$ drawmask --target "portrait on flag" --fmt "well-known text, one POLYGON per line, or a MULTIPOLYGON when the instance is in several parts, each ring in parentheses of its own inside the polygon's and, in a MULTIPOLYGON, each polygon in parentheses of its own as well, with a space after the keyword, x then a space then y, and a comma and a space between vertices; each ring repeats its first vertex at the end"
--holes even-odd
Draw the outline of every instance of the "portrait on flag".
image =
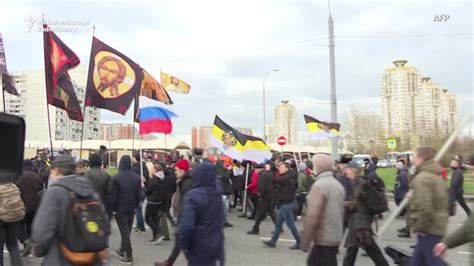
POLYGON ((86 92, 86 105, 100 108, 123 114, 125 114, 134 98, 138 92, 143 78, 143 74, 139 66, 127 57, 101 41, 95 37, 93 37, 92 49, 90 59, 86 92))
POLYGON ((140 95, 152 99, 162 102, 167 105, 173 104, 173 102, 167 92, 159 82, 151 76, 148 72, 143 69, 142 68, 143 74, 143 79, 140 92, 140 95))

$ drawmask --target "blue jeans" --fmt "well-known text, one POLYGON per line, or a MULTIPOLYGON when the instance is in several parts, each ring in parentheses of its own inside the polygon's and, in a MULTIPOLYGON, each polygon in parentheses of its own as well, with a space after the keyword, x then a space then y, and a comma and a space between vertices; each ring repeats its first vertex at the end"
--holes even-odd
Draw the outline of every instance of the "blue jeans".
POLYGON ((230 202, 229 195, 223 195, 223 206, 224 218, 223 222, 226 223, 228 223, 229 210, 230 202))
POLYGON ((295 239, 298 246, 301 242, 300 236, 295 224, 294 218, 294 214, 293 213, 296 208, 296 204, 293 202, 294 203, 284 204, 278 209, 277 214, 275 226, 275 231, 271 240, 272 244, 276 244, 277 241, 282 230, 283 223, 285 222, 292 233, 295 239))
POLYGON ((142 200, 139 204, 139 205, 136 210, 136 224, 137 228, 141 230, 145 230, 145 224, 143 215, 142 206, 143 202, 142 200))
POLYGON ((418 235, 416 244, 415 249, 410 261, 411 266, 446 266, 442 259, 438 258, 433 255, 433 249, 435 245, 441 241, 441 237, 432 235, 428 235, 422 236, 418 235))

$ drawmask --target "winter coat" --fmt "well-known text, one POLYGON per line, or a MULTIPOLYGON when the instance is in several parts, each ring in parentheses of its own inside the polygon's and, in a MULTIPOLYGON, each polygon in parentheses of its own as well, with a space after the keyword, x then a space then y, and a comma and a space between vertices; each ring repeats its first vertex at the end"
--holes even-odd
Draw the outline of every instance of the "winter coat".
POLYGON ((163 194, 163 187, 164 181, 158 177, 157 176, 153 176, 146 182, 145 191, 146 199, 148 203, 152 204, 156 204, 162 206, 164 197, 163 194))
POLYGON ((89 171, 85 173, 84 177, 89 180, 92 186, 96 193, 98 193, 102 201, 109 210, 112 190, 112 179, 108 173, 102 170, 98 167, 92 167, 89 171))
POLYGON ((464 223, 453 232, 443 238, 442 242, 446 244, 448 248, 455 248, 469 242, 474 242, 474 215, 471 215, 464 223))
POLYGON ((308 180, 308 176, 305 172, 301 172, 299 173, 298 174, 298 184, 297 193, 300 194, 307 194, 307 188, 306 188, 308 180))
MULTIPOLYGON (((88 181, 82 177, 72 175, 66 176, 60 179, 54 184, 49 187, 45 192, 33 223, 32 232, 32 240, 34 243, 34 254, 38 257, 44 257, 43 265, 58 265, 67 266, 72 265, 64 258, 59 249, 60 243, 66 224, 66 216, 70 207, 70 198, 69 191, 60 185, 65 186, 76 193, 79 197, 88 197, 92 195, 100 200, 88 181)), ((98 263, 95 265, 102 265, 102 263, 98 263)))
MULTIPOLYGON (((145 162, 143 162, 142 165, 143 170, 143 174, 144 182, 148 181, 150 178, 148 167, 147 167, 145 162)), ((139 163, 135 163, 134 165, 133 163, 132 169, 134 172, 140 176, 141 176, 141 172, 140 165, 139 163)))
POLYGON ((458 168, 454 169, 453 169, 450 188, 451 192, 455 194, 463 194, 464 192, 463 186, 464 180, 463 172, 462 169, 458 168))
POLYGON ((367 177, 359 177, 356 181, 356 185, 354 193, 354 197, 350 203, 348 214, 349 215, 348 222, 348 233, 345 244, 346 247, 362 247, 363 244, 370 245, 373 241, 372 235, 373 235, 372 227, 373 217, 367 210, 366 205, 367 204, 366 199, 367 191, 371 185, 367 179, 367 177))
POLYGON ((19 187, 21 194, 22 199, 25 205, 26 212, 32 212, 36 211, 40 203, 41 198, 39 192, 43 190, 43 181, 41 177, 35 173, 29 170, 24 170, 17 182, 17 186, 19 187))
POLYGON ((259 198, 269 200, 273 200, 274 196, 273 180, 274 176, 273 172, 271 171, 261 171, 259 174, 257 187, 257 191, 259 198))
POLYGON ((279 176, 275 176, 273 180, 274 182, 278 187, 278 191, 276 196, 279 206, 290 203, 294 202, 297 188, 297 173, 294 171, 290 170, 284 174, 279 176))
POLYGON ((403 168, 399 170, 398 169, 395 185, 394 195, 395 199, 403 199, 405 195, 409 190, 408 170, 407 168, 403 168))
POLYGON ((166 174, 164 179, 163 182, 163 192, 162 190, 163 195, 162 202, 163 210, 167 211, 170 209, 171 205, 171 200, 174 193, 176 192, 177 188, 177 181, 176 177, 174 173, 169 173, 167 174, 166 174))
POLYGON ((248 184, 247 189, 250 190, 251 193, 256 195, 258 193, 257 188, 259 180, 259 175, 255 169, 252 173, 252 175, 251 182, 248 184))
POLYGON ((224 162, 219 160, 216 164, 216 173, 223 190, 223 195, 228 195, 232 194, 232 185, 230 177, 230 171, 225 168, 224 167, 224 162))
POLYGON ((111 203, 112 210, 118 212, 129 214, 133 213, 138 206, 142 198, 141 181, 139 175, 132 171, 131 162, 130 156, 125 155, 121 159, 119 165, 119 172, 113 177, 113 181, 111 203))
POLYGON ((337 247, 343 239, 343 227, 344 205, 344 189, 340 183, 335 179, 332 172, 328 171, 319 174, 307 197, 307 207, 304 219, 304 232, 302 242, 302 250, 308 250, 312 241, 315 245, 337 247))
POLYGON ((446 231, 448 220, 448 191, 446 187, 445 182, 440 176, 441 172, 441 168, 438 163, 434 162, 433 160, 429 160, 417 168, 417 174, 412 182, 413 186, 413 194, 409 208, 409 221, 411 226, 415 232, 421 232, 437 236, 444 236, 446 231))
POLYGON ((178 193, 176 198, 175 199, 177 202, 177 207, 176 214, 177 212, 178 221, 179 223, 180 217, 180 216, 184 200, 184 198, 187 192, 192 189, 192 178, 188 175, 186 175, 182 180, 178 181, 177 185, 177 189, 176 193, 178 193))
POLYGON ((188 265, 215 265, 215 262, 223 258, 224 250, 224 237, 222 224, 224 219, 222 194, 217 185, 217 176, 215 168, 211 163, 204 163, 197 166, 193 172, 193 188, 188 192, 184 198, 184 203, 180 223, 177 230, 178 244, 185 254, 188 261, 188 265))

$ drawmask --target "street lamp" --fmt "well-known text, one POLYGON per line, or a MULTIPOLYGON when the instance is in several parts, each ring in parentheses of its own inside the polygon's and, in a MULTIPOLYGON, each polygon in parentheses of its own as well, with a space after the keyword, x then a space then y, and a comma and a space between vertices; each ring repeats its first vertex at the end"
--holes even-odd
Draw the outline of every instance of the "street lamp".
POLYGON ((263 80, 263 137, 264 141, 267 141, 266 130, 266 107, 265 87, 265 83, 267 76, 273 72, 278 72, 279 70, 278 68, 274 68, 266 73, 263 80))

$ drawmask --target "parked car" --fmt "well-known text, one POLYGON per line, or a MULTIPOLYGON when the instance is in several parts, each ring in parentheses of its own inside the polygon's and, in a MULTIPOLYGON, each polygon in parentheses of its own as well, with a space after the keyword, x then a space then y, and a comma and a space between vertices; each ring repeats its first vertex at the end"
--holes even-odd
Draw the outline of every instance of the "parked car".
POLYGON ((379 160, 377 164, 377 167, 382 168, 387 168, 391 166, 389 162, 385 159, 381 159, 383 160, 379 160))

